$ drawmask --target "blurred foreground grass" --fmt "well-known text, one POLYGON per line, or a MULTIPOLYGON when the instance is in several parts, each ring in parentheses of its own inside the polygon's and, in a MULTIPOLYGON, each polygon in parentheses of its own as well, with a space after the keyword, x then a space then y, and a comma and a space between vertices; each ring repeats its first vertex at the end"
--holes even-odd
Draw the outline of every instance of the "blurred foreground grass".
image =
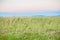
POLYGON ((60 40, 60 17, 0 17, 0 40, 60 40))

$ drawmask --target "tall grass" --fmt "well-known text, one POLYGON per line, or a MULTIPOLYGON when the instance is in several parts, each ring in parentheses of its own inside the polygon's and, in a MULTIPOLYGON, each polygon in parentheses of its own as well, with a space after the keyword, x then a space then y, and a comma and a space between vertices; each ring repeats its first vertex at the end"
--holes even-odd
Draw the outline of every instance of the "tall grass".
POLYGON ((60 17, 0 17, 0 40, 60 40, 60 17))

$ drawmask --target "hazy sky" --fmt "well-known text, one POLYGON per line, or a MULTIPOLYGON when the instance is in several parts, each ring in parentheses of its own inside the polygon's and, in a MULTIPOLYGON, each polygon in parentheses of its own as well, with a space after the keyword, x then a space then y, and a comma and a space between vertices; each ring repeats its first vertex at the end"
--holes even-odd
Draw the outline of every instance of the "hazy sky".
POLYGON ((18 12, 31 11, 51 11, 60 10, 60 0, 0 0, 0 12, 18 12))

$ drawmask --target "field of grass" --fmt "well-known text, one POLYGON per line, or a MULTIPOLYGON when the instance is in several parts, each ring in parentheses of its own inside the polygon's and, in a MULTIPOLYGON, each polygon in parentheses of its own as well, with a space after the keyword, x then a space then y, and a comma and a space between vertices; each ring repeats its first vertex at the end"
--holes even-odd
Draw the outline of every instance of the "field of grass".
POLYGON ((60 17, 0 17, 0 40, 60 40, 60 17))

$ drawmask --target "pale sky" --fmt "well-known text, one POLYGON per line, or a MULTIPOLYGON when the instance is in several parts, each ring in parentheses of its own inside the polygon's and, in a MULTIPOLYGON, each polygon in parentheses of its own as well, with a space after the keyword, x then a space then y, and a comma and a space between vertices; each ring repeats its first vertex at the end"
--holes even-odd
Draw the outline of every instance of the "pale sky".
POLYGON ((18 12, 23 11, 21 12, 26 11, 49 11, 60 10, 60 0, 0 0, 0 12, 18 12))

